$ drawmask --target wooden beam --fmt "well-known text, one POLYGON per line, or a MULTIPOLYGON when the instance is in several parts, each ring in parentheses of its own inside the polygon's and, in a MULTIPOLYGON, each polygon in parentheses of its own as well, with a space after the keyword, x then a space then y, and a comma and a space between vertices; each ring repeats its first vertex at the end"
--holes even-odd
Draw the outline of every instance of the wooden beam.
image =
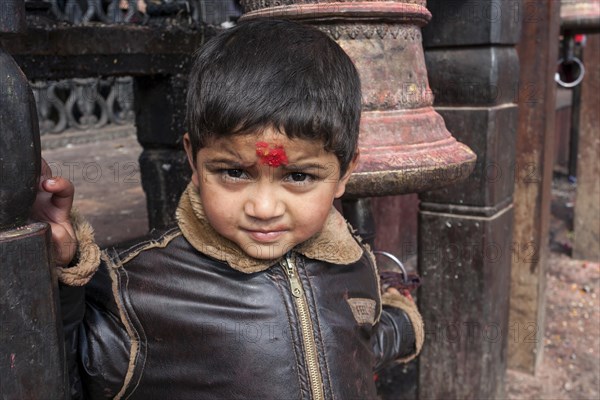
POLYGON ((580 118, 579 149, 577 163, 577 185, 574 228, 575 238, 573 248, 573 256, 576 258, 600 261, 600 129, 600 37, 600 33, 587 36, 587 42, 584 52, 584 62, 587 72, 582 83, 582 90, 580 118))
POLYGON ((517 47, 521 63, 518 97, 519 115, 516 149, 516 162, 514 188, 514 222, 512 250, 511 289, 509 321, 511 336, 508 342, 508 366, 525 372, 534 373, 542 357, 545 308, 546 267, 548 254, 548 238, 552 176, 554 156, 553 152, 556 86, 554 79, 558 54, 560 20, 559 15, 560 2, 552 0, 529 0, 528 7, 536 10, 535 19, 525 18, 522 23, 522 35, 517 47))

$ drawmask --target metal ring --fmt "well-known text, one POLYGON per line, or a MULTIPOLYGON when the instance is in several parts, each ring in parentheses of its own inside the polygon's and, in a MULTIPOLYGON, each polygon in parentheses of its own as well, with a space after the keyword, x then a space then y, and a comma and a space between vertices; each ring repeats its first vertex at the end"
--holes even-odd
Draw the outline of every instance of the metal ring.
MULTIPOLYGON (((573 57, 571 61, 576 63, 580 71, 579 77, 572 82, 566 82, 562 81, 559 71, 555 73, 555 81, 561 86, 565 88, 572 88, 580 84, 583 79, 585 75, 585 68, 583 64, 577 57, 573 57)), ((557 65, 560 65, 564 63, 564 59, 562 58, 558 61, 557 65)))
POLYGON ((376 255, 382 255, 387 257, 397 264, 401 270, 402 270, 404 283, 408 284, 408 277, 407 272, 403 264, 397 257, 390 253, 383 251, 374 251, 372 252, 376 255))

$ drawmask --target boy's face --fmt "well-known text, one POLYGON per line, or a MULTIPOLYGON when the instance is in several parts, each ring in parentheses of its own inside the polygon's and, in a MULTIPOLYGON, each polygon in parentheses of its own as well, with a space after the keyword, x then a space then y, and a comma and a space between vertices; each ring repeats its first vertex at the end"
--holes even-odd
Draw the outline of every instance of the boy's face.
POLYGON ((191 143, 186 133, 184 145, 193 170, 192 181, 199 191, 206 216, 212 227, 221 235, 234 242, 249 256, 259 259, 273 259, 281 256, 298 244, 304 242, 321 230, 332 206, 333 200, 343 194, 349 177, 357 162, 356 156, 344 176, 340 177, 340 165, 336 156, 324 150, 322 143, 299 139, 292 139, 272 129, 267 129, 262 132, 216 139, 198 152, 195 164, 192 156, 191 143), (269 152, 276 155, 274 159, 264 155, 269 152))

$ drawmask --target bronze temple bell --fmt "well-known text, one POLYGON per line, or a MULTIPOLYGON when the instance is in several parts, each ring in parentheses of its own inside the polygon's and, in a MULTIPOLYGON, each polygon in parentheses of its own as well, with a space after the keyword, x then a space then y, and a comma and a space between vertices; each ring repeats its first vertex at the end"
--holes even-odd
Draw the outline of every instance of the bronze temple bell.
POLYGON ((600 2, 597 0, 561 0, 561 29, 565 32, 588 33, 600 33, 600 2))
POLYGON ((306 0, 241 0, 245 12, 241 20, 264 18, 290 19, 313 25, 331 36, 353 60, 361 76, 363 97, 363 110, 359 143, 361 154, 361 161, 346 189, 346 197, 363 197, 393 195, 434 189, 466 178, 475 166, 476 155, 466 146, 456 141, 448 131, 442 118, 433 108, 433 95, 429 87, 422 45, 421 29, 432 18, 424 0, 394 1, 354 1, 350 2, 306 0))

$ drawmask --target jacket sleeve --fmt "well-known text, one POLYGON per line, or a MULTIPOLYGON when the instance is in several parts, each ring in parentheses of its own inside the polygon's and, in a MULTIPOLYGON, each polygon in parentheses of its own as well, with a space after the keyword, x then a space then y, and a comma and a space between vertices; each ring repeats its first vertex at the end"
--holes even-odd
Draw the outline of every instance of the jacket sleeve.
POLYGON ((378 323, 375 327, 372 343, 376 359, 376 364, 375 369, 378 370, 391 363, 404 363, 409 361, 416 357, 420 351, 424 340, 424 331, 423 322, 415 303, 411 300, 403 296, 389 293, 385 293, 382 297, 382 313, 378 323))
POLYGON ((71 399, 96 398, 94 393, 98 394, 98 387, 102 387, 101 397, 117 395, 111 392, 121 386, 127 369, 130 345, 129 336, 121 321, 114 299, 111 281, 106 263, 108 256, 101 257, 101 253, 94 240, 92 227, 76 214, 72 219, 78 241, 78 250, 76 258, 69 267, 59 269, 59 288, 67 367, 69 374, 71 399), (111 358, 112 363, 107 366, 100 363, 105 358, 111 358))
POLYGON ((58 278, 61 283, 68 286, 83 286, 89 281, 99 267, 101 251, 95 242, 93 229, 89 223, 74 209, 70 215, 78 245, 76 256, 69 266, 65 268, 61 267, 57 268, 58 278))

